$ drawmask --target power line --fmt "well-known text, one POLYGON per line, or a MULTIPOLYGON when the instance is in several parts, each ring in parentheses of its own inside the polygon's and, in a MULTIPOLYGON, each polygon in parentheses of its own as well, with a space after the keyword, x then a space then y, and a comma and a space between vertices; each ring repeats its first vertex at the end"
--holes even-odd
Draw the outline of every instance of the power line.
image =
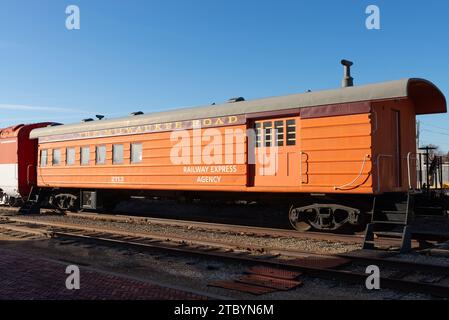
POLYGON ((434 125, 423 122, 420 121, 420 124, 422 124, 426 126, 432 127, 437 129, 449 131, 449 128, 441 127, 434 125))
POLYGON ((448 136, 449 136, 449 133, 445 133, 431 130, 427 129, 422 129, 420 130, 428 132, 432 133, 437 134, 448 136))

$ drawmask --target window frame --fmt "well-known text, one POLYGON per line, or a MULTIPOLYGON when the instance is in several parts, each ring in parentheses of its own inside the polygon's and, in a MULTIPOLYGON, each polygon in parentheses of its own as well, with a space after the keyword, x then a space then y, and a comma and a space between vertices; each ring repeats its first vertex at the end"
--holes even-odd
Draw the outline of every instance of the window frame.
POLYGON ((286 146, 285 138, 286 134, 285 135, 286 120, 274 120, 273 127, 274 125, 274 130, 273 134, 274 140, 274 145, 277 147, 282 147, 286 146))
POLYGON ((262 127, 263 125, 263 146, 266 148, 271 148, 274 144, 273 133, 273 129, 274 125, 273 120, 268 120, 270 121, 264 121, 262 127))
POLYGON ((69 166, 74 166, 76 163, 76 147, 67 147, 66 150, 66 165, 69 166), (69 150, 73 150, 73 162, 71 163, 69 163, 69 150))
POLYGON ((124 150, 125 145, 121 143, 117 143, 112 145, 112 164, 115 165, 123 165, 124 163, 124 150), (115 151, 118 146, 122 147, 121 148, 121 157, 120 162, 117 162, 115 158, 115 151))
POLYGON ((52 149, 52 163, 51 161, 52 166, 61 166, 62 162, 62 155, 61 148, 54 148, 56 149, 52 149), (59 163, 55 163, 55 159, 58 157, 55 157, 55 153, 57 152, 59 153, 58 162, 59 163))
POLYGON ((107 163, 107 146, 105 145, 97 145, 95 148, 95 165, 106 165, 107 163), (100 148, 104 148, 104 160, 105 161, 101 162, 98 161, 99 151, 100 148))
POLYGON ((297 123, 296 119, 287 119, 285 122, 286 132, 285 136, 286 140, 286 147, 293 147, 297 145, 297 123), (294 128, 292 132, 290 129, 290 128, 294 128), (291 134, 294 137, 292 138, 291 139, 291 134), (288 124, 292 122, 294 123, 292 124, 288 124))
POLYGON ((90 164, 91 159, 90 152, 91 154, 90 146, 84 146, 80 148, 80 165, 83 166, 89 166, 90 164), (87 150, 86 149, 88 150, 87 155, 87 163, 83 163, 83 150, 87 150))
POLYGON ((40 152, 40 159, 39 163, 40 167, 45 168, 43 167, 48 167, 48 156, 49 152, 48 154, 49 149, 42 149, 40 152), (45 152, 45 163, 43 163, 43 155, 45 152))
POLYGON ((134 142, 130 144, 130 164, 135 165, 137 165, 143 163, 143 143, 141 142, 134 142), (140 145, 140 160, 138 161, 134 161, 133 152, 133 147, 136 145, 140 145))
POLYGON ((255 134, 255 147, 258 148, 262 148, 262 143, 263 139, 262 138, 263 134, 262 123, 260 122, 256 122, 254 126, 255 134))

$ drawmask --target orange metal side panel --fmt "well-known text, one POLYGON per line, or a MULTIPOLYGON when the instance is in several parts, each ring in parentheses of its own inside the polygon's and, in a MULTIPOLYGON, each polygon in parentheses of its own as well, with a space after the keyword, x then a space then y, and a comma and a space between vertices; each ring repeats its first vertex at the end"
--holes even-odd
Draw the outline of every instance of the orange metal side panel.
POLYGON ((194 190, 198 189, 235 190, 245 190, 247 179, 246 150, 246 126, 236 126, 231 127, 202 130, 189 130, 190 138, 186 140, 191 144, 183 147, 179 144, 186 141, 177 135, 173 137, 171 132, 154 133, 148 134, 46 143, 40 145, 40 150, 49 149, 49 166, 39 168, 38 186, 47 187, 133 189, 163 190, 167 189, 194 190), (142 143, 143 153, 142 163, 137 164, 131 164, 130 150, 130 143, 142 143), (123 164, 117 165, 112 163, 114 144, 123 144, 124 154, 123 164), (95 164, 96 152, 95 147, 101 145, 106 146, 106 162, 103 166, 95 164), (80 147, 90 146, 90 164, 85 166, 80 164, 81 153, 80 147), (71 166, 66 165, 66 148, 75 147, 75 165, 71 166), (61 164, 57 166, 52 166, 52 149, 61 149, 61 164), (194 147, 199 147, 200 153, 195 154, 194 147), (180 145, 177 152, 173 152, 176 145, 180 145), (172 155, 176 155, 176 164, 172 159, 172 155), (232 151, 227 153, 225 158, 225 149, 232 151), (214 162, 209 162, 211 158, 214 162))
POLYGON ((307 181, 300 186, 303 192, 337 193, 372 193, 372 177, 371 173, 372 165, 371 137, 372 131, 371 119, 369 114, 352 115, 311 119, 305 119, 301 121, 300 132, 301 151, 303 152, 303 165, 306 169, 307 181))
POLYGON ((49 167, 39 167, 38 184, 43 187, 96 188, 151 190, 197 190, 222 191, 287 192, 336 193, 373 193, 372 168, 372 127, 370 114, 352 115, 311 119, 302 119, 296 117, 296 145, 282 148, 278 160, 278 176, 255 177, 252 183, 247 185, 255 171, 248 169, 248 146, 246 136, 246 125, 212 129, 210 138, 203 140, 195 140, 199 132, 190 130, 191 152, 176 158, 181 163, 173 163, 171 156, 179 140, 171 141, 171 132, 166 132, 59 142, 40 143, 40 150, 49 149, 49 167), (143 143, 143 162, 139 164, 130 164, 130 145, 133 141, 143 143), (112 165, 112 144, 124 144, 124 162, 120 165, 112 165), (106 145, 106 165, 95 165, 95 145, 106 145), (221 159, 218 164, 208 162, 201 156, 193 156, 194 146, 201 146, 201 151, 221 159), (66 147, 76 147, 76 166, 65 166, 66 147), (84 146, 90 146, 90 165, 80 166, 80 148, 84 146), (60 148, 62 163, 58 166, 51 166, 52 156, 51 149, 60 148), (225 148, 230 148, 231 159, 224 159, 225 148), (238 129, 237 137, 225 130, 238 129), (226 133, 234 139, 226 139, 226 133))

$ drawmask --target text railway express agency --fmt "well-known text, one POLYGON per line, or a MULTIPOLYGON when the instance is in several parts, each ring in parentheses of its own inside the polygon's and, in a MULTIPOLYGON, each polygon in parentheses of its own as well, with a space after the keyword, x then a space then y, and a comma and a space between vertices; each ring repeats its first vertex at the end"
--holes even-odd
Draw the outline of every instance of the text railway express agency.
MULTIPOLYGON (((183 170, 184 174, 231 174, 237 172, 237 166, 233 165, 226 165, 222 166, 186 166, 183 170)), ((222 177, 218 175, 216 176, 198 176, 197 183, 213 183, 217 184, 221 182, 222 177)))

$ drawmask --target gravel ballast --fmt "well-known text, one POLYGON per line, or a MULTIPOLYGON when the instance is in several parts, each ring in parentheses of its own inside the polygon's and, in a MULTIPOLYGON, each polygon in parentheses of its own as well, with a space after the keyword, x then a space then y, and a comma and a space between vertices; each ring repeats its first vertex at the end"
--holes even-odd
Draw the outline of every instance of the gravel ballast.
POLYGON ((215 232, 211 230, 200 230, 193 227, 162 225, 147 223, 147 224, 132 222, 117 222, 89 219, 67 216, 42 215, 40 216, 33 216, 21 217, 31 222, 36 221, 42 222, 65 223, 94 228, 105 228, 127 232, 133 232, 153 234, 161 236, 175 236, 178 238, 184 238, 192 240, 205 241, 212 241, 222 243, 237 243, 244 247, 258 246, 266 248, 292 250, 296 250, 306 252, 324 254, 334 254, 345 253, 362 248, 357 244, 352 244, 337 242, 307 239, 289 238, 279 238, 263 237, 255 235, 235 234, 228 232, 215 232))

